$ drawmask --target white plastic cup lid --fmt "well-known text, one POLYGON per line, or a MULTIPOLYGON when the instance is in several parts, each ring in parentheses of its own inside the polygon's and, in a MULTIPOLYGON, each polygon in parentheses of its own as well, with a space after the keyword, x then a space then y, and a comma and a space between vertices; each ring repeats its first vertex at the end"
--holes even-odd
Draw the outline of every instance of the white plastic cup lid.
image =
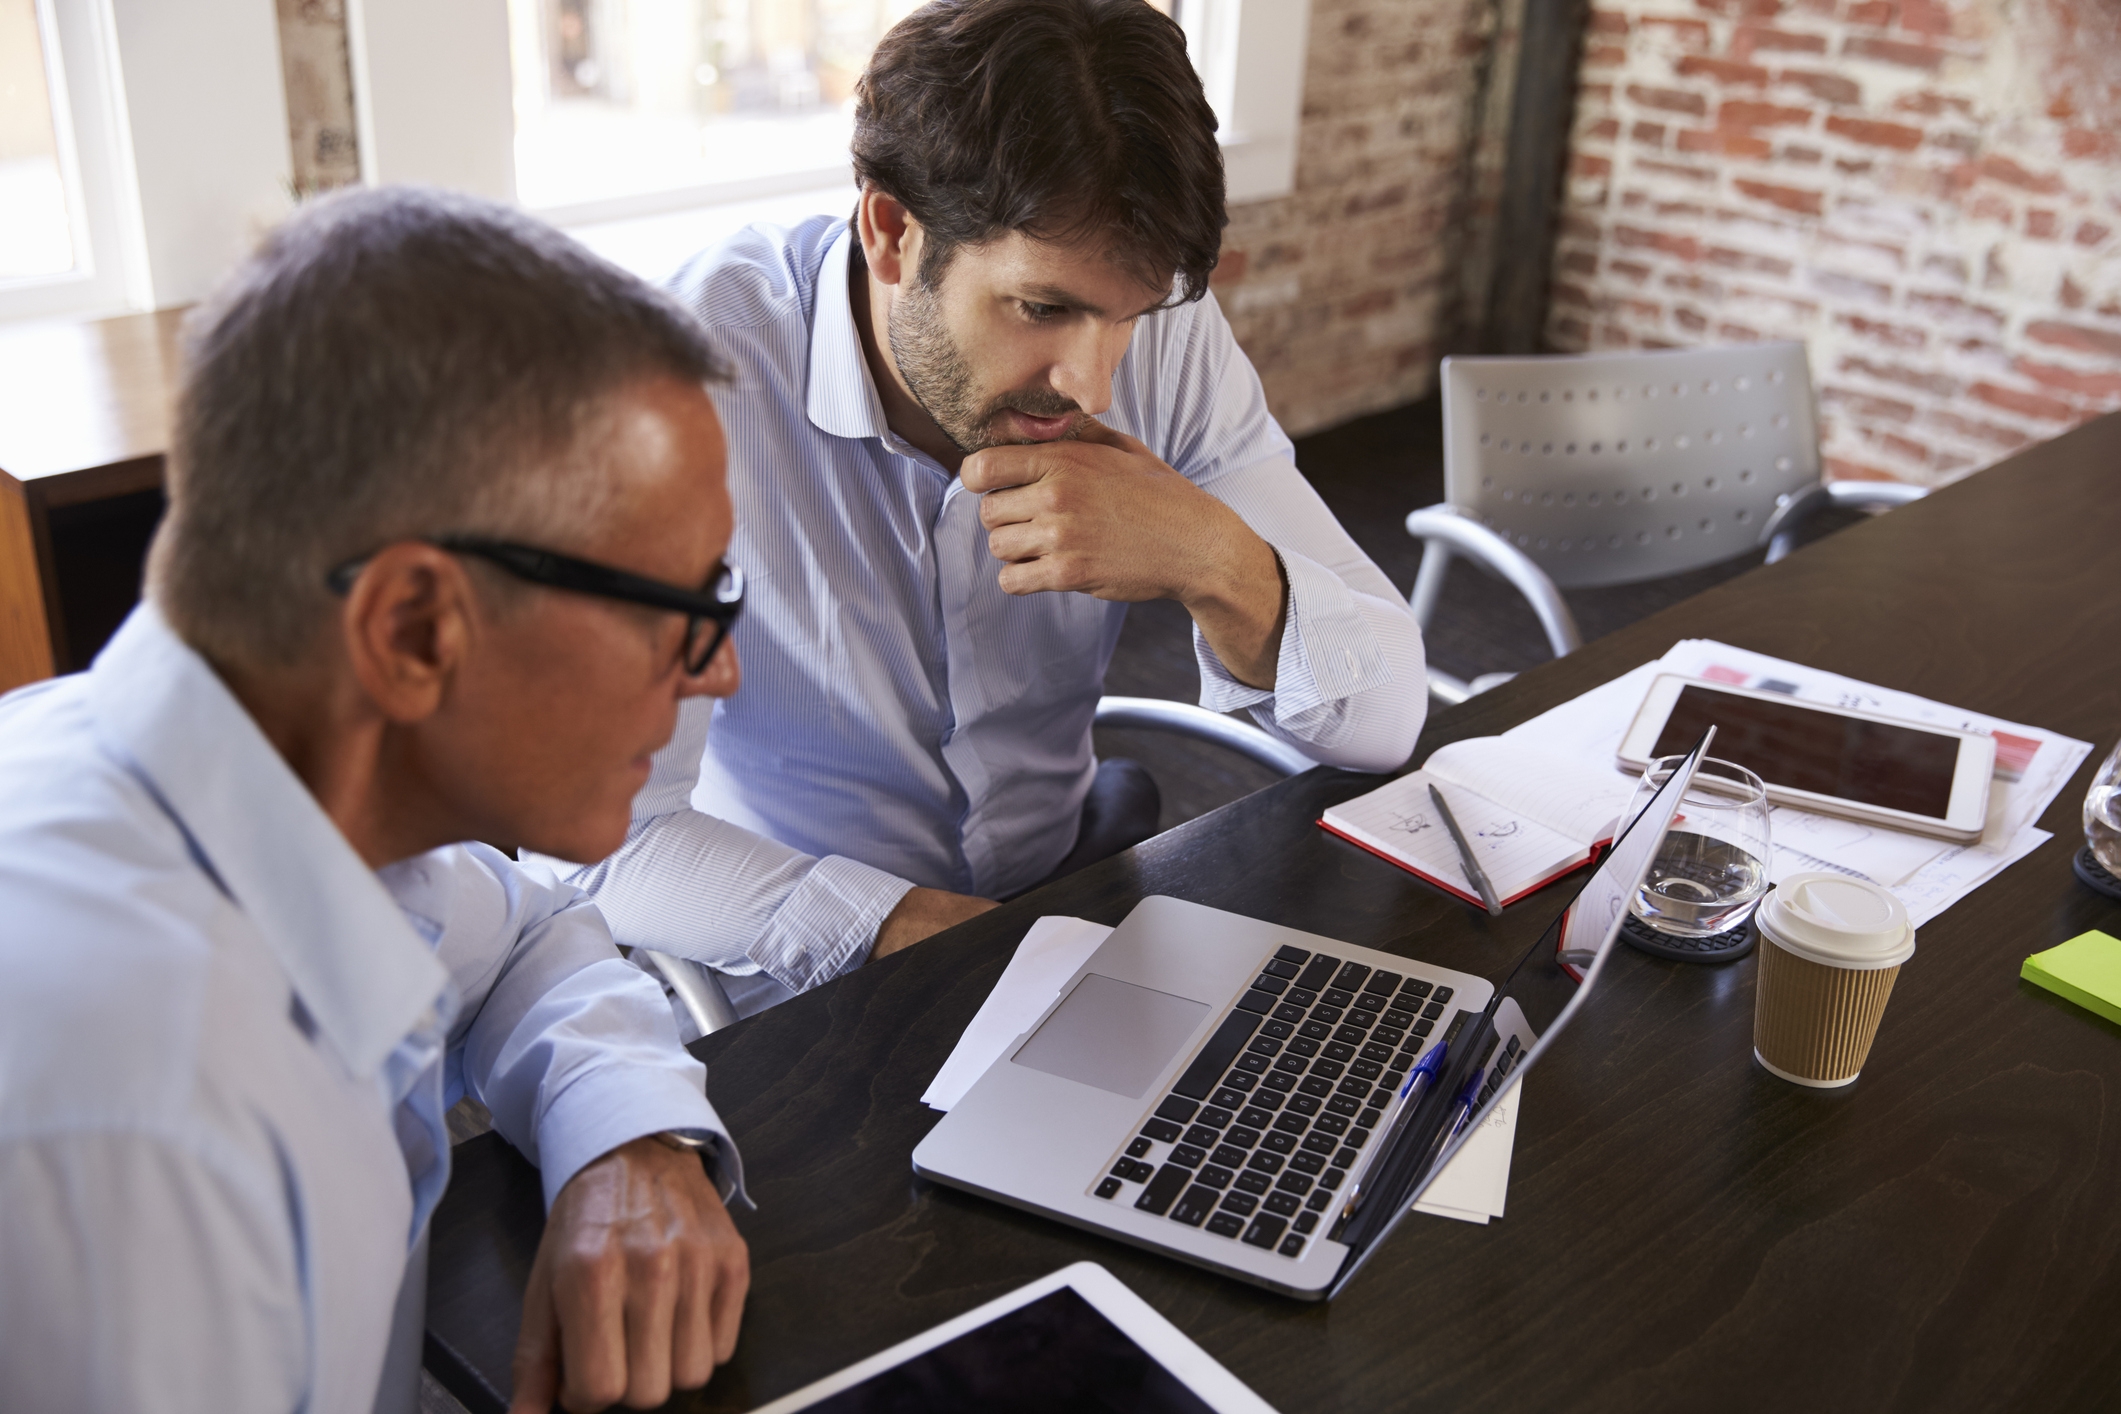
POLYGON ((1756 916, 1763 933, 1786 950, 1827 966, 1857 970, 1875 970, 1899 965, 1915 952, 1915 934, 1904 905, 1892 892, 1870 881, 1827 872, 1806 872, 1787 877, 1767 896, 1756 916))

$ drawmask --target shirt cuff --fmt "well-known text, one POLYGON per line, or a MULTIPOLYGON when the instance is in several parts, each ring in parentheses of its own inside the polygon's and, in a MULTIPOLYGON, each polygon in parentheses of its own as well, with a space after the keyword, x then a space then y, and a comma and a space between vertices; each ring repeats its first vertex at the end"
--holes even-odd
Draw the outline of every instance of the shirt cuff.
POLYGON ((1220 713, 1253 708, 1282 724, 1391 681, 1392 673, 1347 584, 1336 574, 1303 555, 1275 546, 1288 586, 1286 615, 1273 690, 1247 686, 1228 672, 1195 625, 1194 642, 1202 683, 1201 706, 1220 713))
POLYGON ((718 1136, 718 1166, 727 1189, 723 1199, 753 1206, 744 1188, 742 1162, 733 1141, 706 1096, 679 1071, 654 1067, 604 1066, 578 1077, 547 1105, 538 1123, 537 1154, 548 1212, 560 1191, 582 1168, 625 1143, 666 1130, 707 1131, 718 1136))
POLYGON ((801 992, 858 967, 869 955, 882 923, 914 885, 906 880, 840 855, 820 858, 776 911, 766 931, 748 953, 759 968, 793 991, 801 992))

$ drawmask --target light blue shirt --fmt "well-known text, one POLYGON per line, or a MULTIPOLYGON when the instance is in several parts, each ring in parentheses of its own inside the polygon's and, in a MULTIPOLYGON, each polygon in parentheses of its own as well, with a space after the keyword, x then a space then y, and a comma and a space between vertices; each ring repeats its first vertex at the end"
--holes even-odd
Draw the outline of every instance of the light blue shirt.
MULTIPOLYGON (((416 1395, 426 1224, 450 1171, 444 1111, 464 1094, 484 1102, 500 1132, 540 1166, 547 1203, 580 1167, 619 1144, 666 1128, 722 1130, 657 988, 618 956, 598 912, 575 892, 542 884, 485 845, 451 847, 369 870, 218 677, 147 605, 137 610, 87 673, 38 684, 0 699, 0 1391, 9 1410, 349 1410, 410 1407, 416 1395)), ((740 1186, 741 1164, 724 1137, 722 1173, 740 1186)))
MULTIPOLYGON (((732 700, 692 700, 636 803, 633 831, 619 855, 573 877, 599 900, 620 940, 704 961, 735 977, 760 976, 785 996, 861 963, 882 920, 911 884, 1002 897, 1039 882, 1067 854, 1095 767, 1089 727, 1127 607, 1076 593, 1004 594, 973 494, 937 462, 892 433, 863 355, 849 293, 850 236, 843 218, 818 217, 789 231, 757 226, 687 266, 674 283, 735 369, 734 383, 714 390, 729 440, 738 529, 729 557, 748 573, 746 612, 734 630, 745 679, 732 700)), ((1106 424, 1128 433, 1234 510, 1277 551, 1288 582, 1286 626, 1272 692, 1241 684, 1195 633, 1204 707, 1244 711, 1321 762, 1366 770, 1390 770, 1408 757, 1427 709, 1420 635, 1402 597, 1341 528, 1294 466, 1292 446, 1268 411, 1258 379, 1212 297, 1142 318, 1115 376, 1106 424)))

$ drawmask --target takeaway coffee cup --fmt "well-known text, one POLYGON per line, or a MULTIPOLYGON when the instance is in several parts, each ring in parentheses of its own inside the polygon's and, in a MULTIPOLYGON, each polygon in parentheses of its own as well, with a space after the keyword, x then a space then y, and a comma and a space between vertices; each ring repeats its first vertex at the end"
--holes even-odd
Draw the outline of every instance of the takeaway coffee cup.
POLYGON ((1812 872, 1790 876, 1766 897, 1755 916, 1761 942, 1756 990, 1755 1055, 1762 1065, 1782 1078, 1811 1088, 1836 1088, 1855 1080, 1868 1054, 1900 968, 1915 950, 1915 935, 1904 906, 1891 892, 1869 881, 1832 873, 1812 872))

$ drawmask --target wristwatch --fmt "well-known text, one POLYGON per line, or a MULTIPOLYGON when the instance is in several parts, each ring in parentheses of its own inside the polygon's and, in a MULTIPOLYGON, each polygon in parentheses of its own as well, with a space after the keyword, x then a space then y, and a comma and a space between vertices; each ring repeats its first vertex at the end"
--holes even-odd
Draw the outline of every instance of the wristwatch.
POLYGON ((718 1160, 720 1143, 719 1135, 712 1131, 701 1129, 676 1129, 657 1132, 648 1137, 672 1149, 698 1154, 704 1166, 708 1177, 718 1193, 723 1193, 726 1188, 718 1160))

